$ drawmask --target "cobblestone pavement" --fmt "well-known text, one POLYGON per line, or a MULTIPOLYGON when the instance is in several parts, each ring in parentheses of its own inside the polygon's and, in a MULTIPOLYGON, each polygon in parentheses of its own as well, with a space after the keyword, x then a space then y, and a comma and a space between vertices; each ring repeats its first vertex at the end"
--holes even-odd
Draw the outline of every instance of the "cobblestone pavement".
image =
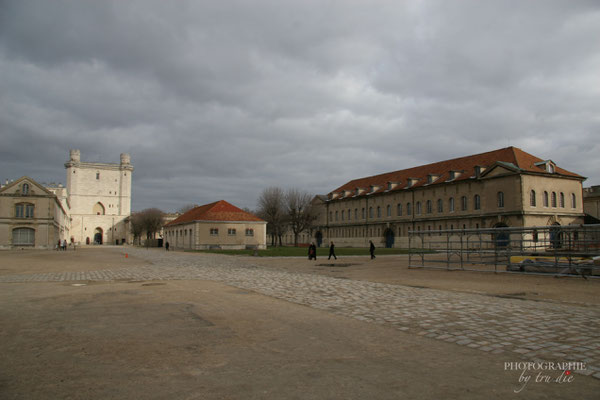
POLYGON ((243 263, 237 258, 210 254, 193 254, 128 248, 121 251, 151 261, 151 266, 94 271, 0 276, 0 283, 27 282, 200 279, 215 281, 277 298, 369 322, 390 325, 402 331, 465 346, 494 354, 505 354, 508 361, 520 361, 584 362, 587 369, 574 372, 600 379, 600 311, 595 308, 488 296, 335 278, 307 273, 292 273, 263 268, 243 263))

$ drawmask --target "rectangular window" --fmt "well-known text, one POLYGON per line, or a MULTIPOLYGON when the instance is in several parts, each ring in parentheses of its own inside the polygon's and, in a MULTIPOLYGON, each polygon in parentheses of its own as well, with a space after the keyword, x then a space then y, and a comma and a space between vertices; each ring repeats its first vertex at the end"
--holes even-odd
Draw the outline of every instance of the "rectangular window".
POLYGON ((475 195, 474 198, 474 208, 475 210, 479 210, 481 208, 480 197, 479 195, 475 195))
POLYGON ((254 230, 252 229, 246 229, 245 234, 247 236, 254 236, 254 230))
POLYGON ((216 236, 220 233, 219 232, 218 228, 210 228, 210 235, 216 236))
POLYGON ((228 231, 228 235, 232 236, 236 235, 236 229, 234 228, 229 228, 228 231))
POLYGON ((24 216, 24 205, 22 204, 17 204, 15 207, 15 217, 18 218, 23 218, 24 216))

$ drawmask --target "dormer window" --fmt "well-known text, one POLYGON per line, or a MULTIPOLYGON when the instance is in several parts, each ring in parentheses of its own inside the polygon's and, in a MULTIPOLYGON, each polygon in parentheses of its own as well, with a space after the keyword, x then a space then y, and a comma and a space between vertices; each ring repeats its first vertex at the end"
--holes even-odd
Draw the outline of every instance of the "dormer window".
POLYGON ((365 189, 357 187, 356 189, 355 187, 355 195, 357 196, 361 194, 365 191, 365 189))
POLYGON ((397 187, 398 185, 398 183, 396 182, 388 182, 387 185, 387 189, 388 191, 393 189, 397 187))
POLYGON ((352 193, 352 191, 350 190, 346 190, 343 192, 343 196, 346 197, 350 196, 352 193))
POLYGON ((29 193, 29 184, 25 183, 22 186, 22 195, 28 195, 29 193))
POLYGON ((371 185, 370 188, 370 193, 373 193, 380 189, 380 186, 376 185, 371 185))
POLYGON ((546 160, 544 161, 543 161, 535 163, 535 165, 542 169, 543 169, 547 172, 552 174, 555 173, 555 164, 550 160, 546 160))
POLYGON ((439 175, 435 174, 429 174, 427 178, 427 183, 430 184, 431 184, 436 181, 439 177, 439 175))
POLYGON ((418 182, 418 178, 408 178, 407 182, 407 186, 405 187, 409 188, 411 187, 418 182))
POLYGON ((481 174, 487 169, 485 167, 481 166, 477 165, 479 166, 475 166, 475 177, 478 178, 482 175, 481 174))
POLYGON ((450 172, 449 170, 449 181, 455 180, 456 179, 461 175, 462 171, 451 170, 450 172))

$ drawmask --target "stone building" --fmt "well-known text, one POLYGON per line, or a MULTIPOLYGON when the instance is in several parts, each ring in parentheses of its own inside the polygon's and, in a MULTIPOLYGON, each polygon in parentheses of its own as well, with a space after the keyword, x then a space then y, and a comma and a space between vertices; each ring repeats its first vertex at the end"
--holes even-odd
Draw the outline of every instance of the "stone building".
POLYGON ((31 247, 46 249, 54 248, 58 241, 66 239, 69 233, 71 224, 66 199, 64 202, 54 193, 29 177, 25 176, 0 187, 0 248, 31 247))
POLYGON ((342 246, 366 246, 371 239, 377 246, 404 247, 408 246, 408 234, 410 230, 431 232, 458 229, 580 224, 584 222, 582 183, 584 177, 561 168, 552 161, 539 158, 513 146, 493 151, 353 180, 333 190, 321 207, 320 217, 314 231, 314 237, 326 243, 331 240, 342 246))
POLYGON ((66 190, 70 206, 71 228, 70 236, 77 242, 88 244, 121 244, 127 242, 129 231, 126 221, 131 212, 131 187, 133 167, 128 154, 121 154, 119 164, 88 162, 81 162, 79 150, 70 150, 70 159, 65 165, 67 172, 67 179, 66 190))
POLYGON ((244 211, 223 200, 193 208, 164 226, 164 240, 169 243, 171 249, 192 249, 197 250, 214 248, 227 249, 242 249, 249 248, 266 249, 266 222, 250 213, 244 211))
POLYGON ((586 217, 592 217, 593 223, 600 223, 600 185, 596 185, 588 188, 584 188, 583 195, 583 204, 584 210, 586 217))
POLYGON ((59 239, 78 244, 121 244, 129 241, 130 234, 127 219, 131 211, 131 181, 133 169, 129 154, 121 154, 120 164, 81 162, 79 150, 70 150, 70 160, 65 165, 67 176, 66 188, 60 185, 45 186, 28 177, 24 177, 0 187, 0 248, 32 246, 36 248, 53 248, 59 239))

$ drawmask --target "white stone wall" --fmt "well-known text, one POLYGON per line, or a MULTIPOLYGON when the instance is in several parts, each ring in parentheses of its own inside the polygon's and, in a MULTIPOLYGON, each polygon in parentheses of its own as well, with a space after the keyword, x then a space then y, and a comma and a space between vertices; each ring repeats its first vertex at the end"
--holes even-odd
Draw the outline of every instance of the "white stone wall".
POLYGON ((71 227, 71 236, 80 244, 94 243, 95 234, 98 232, 102 233, 102 244, 119 244, 128 237, 125 219, 131 214, 131 185, 133 168, 130 163, 129 155, 121 154, 121 164, 93 163, 80 162, 80 151, 72 150, 70 154, 70 161, 65 164, 67 171, 67 189, 72 220, 71 227), (99 202, 103 207, 96 206, 99 202))

